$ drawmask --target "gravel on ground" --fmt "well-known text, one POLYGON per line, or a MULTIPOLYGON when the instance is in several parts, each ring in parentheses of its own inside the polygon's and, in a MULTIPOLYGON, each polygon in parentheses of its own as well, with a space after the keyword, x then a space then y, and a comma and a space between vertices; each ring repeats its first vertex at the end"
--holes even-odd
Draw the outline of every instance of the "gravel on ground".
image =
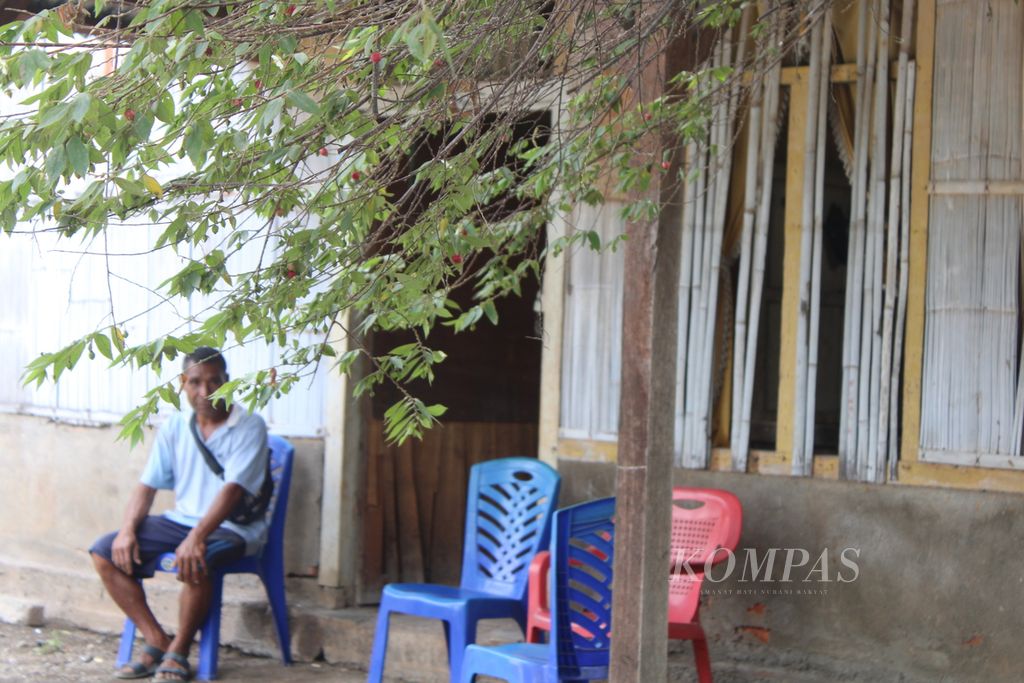
MULTIPOLYGON (((36 628, 0 623, 0 683, 86 683, 114 681, 114 665, 118 644, 118 637, 67 627, 51 626, 36 628)), ((290 683, 304 683, 325 682, 352 683, 365 680, 365 673, 351 671, 323 662, 301 663, 285 668, 275 659, 247 655, 228 647, 221 647, 218 679, 224 681, 270 681, 290 683)), ((194 668, 198 652, 194 647, 191 659, 194 668)))

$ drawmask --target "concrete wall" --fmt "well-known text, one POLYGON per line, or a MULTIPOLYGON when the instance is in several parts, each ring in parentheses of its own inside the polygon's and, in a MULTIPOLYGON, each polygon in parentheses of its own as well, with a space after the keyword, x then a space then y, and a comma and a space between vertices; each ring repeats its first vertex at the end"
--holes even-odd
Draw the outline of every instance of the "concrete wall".
MULTIPOLYGON (((734 576, 717 584, 706 583, 702 620, 708 633, 713 662, 716 656, 797 672, 817 672, 816 680, 913 681, 1024 681, 1024 660, 1020 656, 1019 633, 1024 602, 1024 570, 1019 549, 1024 546, 1024 495, 836 482, 811 479, 676 470, 674 484, 728 489, 736 494, 744 505, 744 527, 734 576), (775 559, 774 582, 738 580, 745 549, 755 549, 762 558, 769 548, 804 548, 811 553, 810 565, 793 570, 790 583, 780 583, 785 557, 783 550, 775 559), (801 581, 826 547, 829 553, 831 583, 801 581), (859 557, 848 555, 860 568, 853 582, 837 583, 837 575, 852 579, 854 571, 838 562, 843 548, 859 548, 859 557)), ((614 465, 563 460, 558 465, 563 478, 563 505, 614 493, 614 465)), ((672 681, 693 678, 688 647, 673 644, 672 681)), ((711 577, 723 577, 725 569, 712 571, 711 577)))
MULTIPOLYGON (((127 499, 145 463, 155 430, 148 430, 145 444, 130 450, 126 443, 116 441, 118 427, 79 427, 30 416, 0 415, 0 594, 12 595, 45 604, 47 617, 87 623, 93 618, 98 629, 115 626, 120 619, 115 605, 105 597, 91 569, 87 549, 96 537, 119 526, 127 499)), ((292 439, 296 452, 287 522, 286 571, 304 576, 319 564, 320 509, 324 450, 322 439, 292 439)), ((162 510, 174 502, 170 492, 159 493, 156 507, 162 510)))

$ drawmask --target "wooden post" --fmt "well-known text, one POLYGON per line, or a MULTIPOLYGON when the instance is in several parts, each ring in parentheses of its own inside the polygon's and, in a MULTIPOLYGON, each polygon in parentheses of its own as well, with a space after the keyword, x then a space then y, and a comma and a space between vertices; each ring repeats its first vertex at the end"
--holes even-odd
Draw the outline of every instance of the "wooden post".
POLYGON ((652 223, 629 222, 626 232, 622 373, 616 490, 617 502, 613 605, 613 640, 610 680, 619 683, 667 680, 667 618, 671 489, 673 452, 674 382, 676 371, 676 327, 681 214, 677 178, 681 164, 674 158, 669 174, 674 180, 656 183, 663 203, 658 219, 652 223))
POLYGON ((802 204, 804 172, 813 173, 813 168, 807 169, 797 161, 802 158, 804 130, 807 125, 807 105, 809 74, 806 70, 794 73, 790 86, 789 121, 787 145, 786 194, 784 226, 783 287, 782 303, 776 436, 776 450, 786 463, 791 463, 794 439, 796 374, 796 332, 798 325, 798 299, 801 254, 802 204))
MULTIPOLYGON (((561 364, 563 349, 563 332, 565 285, 565 255, 549 252, 545 259, 541 296, 541 307, 543 324, 540 401, 538 439, 538 457, 553 467, 557 467, 557 453, 561 406, 561 364)), ((565 218, 559 215, 547 227, 548 245, 566 234, 565 218)))
MULTIPOLYGON (((628 222, 626 232, 621 399, 616 484, 617 503, 613 603, 613 633, 610 680, 615 683, 649 683, 667 680, 667 616, 674 407, 677 352, 677 325, 682 212, 681 147, 676 139, 649 139, 643 153, 647 158, 660 159, 667 150, 671 167, 661 174, 656 167, 648 196, 660 202, 659 218, 651 222, 628 222)), ((669 77, 683 67, 686 56, 697 57, 703 50, 701 38, 691 34, 689 44, 674 40, 640 75, 634 91, 640 101, 650 101, 664 94, 669 77)))
MULTIPOLYGON (((321 510, 321 533, 319 583, 322 587, 340 589, 344 592, 334 602, 336 606, 355 603, 361 556, 362 511, 359 502, 359 493, 364 483, 366 455, 362 440, 365 416, 363 400, 352 396, 351 387, 357 380, 363 364, 358 361, 350 376, 331 372, 328 393, 324 461, 323 502, 321 510)), ((350 338, 331 343, 339 356, 354 347, 350 338)), ((339 321, 343 329, 352 330, 354 317, 346 312, 339 321)))

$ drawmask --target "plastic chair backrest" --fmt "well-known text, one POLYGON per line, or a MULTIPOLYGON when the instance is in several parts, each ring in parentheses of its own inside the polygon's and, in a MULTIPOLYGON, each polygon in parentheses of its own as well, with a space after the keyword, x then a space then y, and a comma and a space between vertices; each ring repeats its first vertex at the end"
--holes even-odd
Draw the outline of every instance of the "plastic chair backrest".
POLYGON ((735 495, 724 490, 675 487, 673 492, 668 614, 670 624, 684 624, 696 621, 705 568, 727 558, 728 554, 723 550, 734 551, 738 545, 742 522, 742 507, 735 495))
POLYGON ((688 564, 696 571, 702 571, 708 559, 715 563, 728 557, 722 550, 733 551, 737 547, 742 523, 742 507, 736 495, 724 490, 677 487, 672 491, 672 527, 670 559, 673 573, 683 571, 683 564, 688 564))
POLYGON ((264 552, 272 548, 283 550, 286 511, 288 503, 294 456, 294 446, 281 437, 274 435, 268 435, 268 445, 270 449, 271 475, 275 483, 274 495, 267 513, 270 517, 267 540, 264 552))
POLYGON ((554 540, 552 547, 552 579, 553 591, 550 648, 551 655, 557 662, 560 680, 606 678, 605 669, 609 666, 612 595, 612 570, 614 559, 614 528, 615 498, 604 498, 565 508, 555 513, 554 540))
POLYGON ((467 505, 461 583, 461 587, 525 601, 529 563, 537 551, 546 548, 550 539, 552 513, 556 507, 561 479, 554 469, 535 458, 513 457, 487 461, 471 467, 467 505))

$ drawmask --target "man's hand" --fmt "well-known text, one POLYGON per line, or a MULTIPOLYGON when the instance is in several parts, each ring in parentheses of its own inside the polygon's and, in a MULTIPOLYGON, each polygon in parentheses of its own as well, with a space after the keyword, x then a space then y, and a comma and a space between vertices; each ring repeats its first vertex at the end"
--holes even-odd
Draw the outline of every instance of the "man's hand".
POLYGON ((122 528, 116 536, 112 544, 112 555, 113 563, 122 571, 130 576, 133 574, 133 563, 137 564, 141 564, 139 549, 136 536, 134 529, 128 530, 122 528))
POLYGON ((178 547, 175 553, 178 572, 178 579, 187 583, 199 583, 207 575, 207 568, 205 563, 206 543, 193 530, 178 547))

